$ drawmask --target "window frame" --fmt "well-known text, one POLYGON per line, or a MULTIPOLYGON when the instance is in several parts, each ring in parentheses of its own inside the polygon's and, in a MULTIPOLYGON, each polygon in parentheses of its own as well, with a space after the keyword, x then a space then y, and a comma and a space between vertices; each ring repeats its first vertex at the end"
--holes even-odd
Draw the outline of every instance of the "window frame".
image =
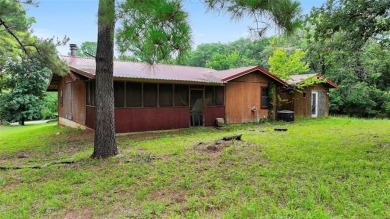
POLYGON ((270 100, 269 91, 269 87, 267 86, 261 86, 260 99, 260 108, 263 109, 269 109, 269 98, 270 100), (267 99, 266 106, 263 105, 263 97, 266 97, 267 99), (267 95, 262 95, 265 93, 267 95))

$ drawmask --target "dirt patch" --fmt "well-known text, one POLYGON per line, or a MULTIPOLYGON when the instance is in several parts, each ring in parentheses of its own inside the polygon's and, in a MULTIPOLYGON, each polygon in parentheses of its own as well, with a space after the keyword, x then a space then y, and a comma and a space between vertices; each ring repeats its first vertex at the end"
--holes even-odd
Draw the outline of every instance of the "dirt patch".
POLYGON ((217 140, 212 142, 207 143, 201 142, 194 146, 194 149, 197 151, 207 153, 216 153, 220 152, 225 148, 229 147, 234 144, 235 145, 241 145, 246 143, 240 140, 226 140, 228 141, 222 140, 217 140))
POLYGON ((187 201, 187 193, 186 195, 183 191, 179 191, 177 190, 175 191, 159 191, 152 193, 151 197, 152 197, 153 200, 158 200, 167 201, 169 205, 171 205, 179 203, 183 203, 187 201))
POLYGON ((78 218, 82 219, 95 218, 94 215, 94 210, 89 207, 84 207, 77 210, 71 210, 67 211, 63 214, 63 218, 67 218, 78 219, 78 218))

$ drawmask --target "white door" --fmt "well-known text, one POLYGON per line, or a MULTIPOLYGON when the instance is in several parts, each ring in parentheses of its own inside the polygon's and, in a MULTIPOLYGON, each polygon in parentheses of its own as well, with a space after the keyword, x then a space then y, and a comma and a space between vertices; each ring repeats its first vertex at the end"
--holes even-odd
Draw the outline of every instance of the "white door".
POLYGON ((313 91, 311 95, 311 113, 313 118, 318 116, 318 92, 313 91))

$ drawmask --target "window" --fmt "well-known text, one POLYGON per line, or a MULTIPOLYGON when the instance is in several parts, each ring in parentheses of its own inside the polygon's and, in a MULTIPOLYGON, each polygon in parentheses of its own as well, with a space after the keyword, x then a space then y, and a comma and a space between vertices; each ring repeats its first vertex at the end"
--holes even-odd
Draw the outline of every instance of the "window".
POLYGON ((140 83, 127 82, 126 85, 126 107, 142 107, 142 84, 140 83))
POLYGON ((189 101, 188 94, 188 86, 186 85, 175 85, 174 90, 174 105, 177 106, 188 106, 188 99, 189 101))
POLYGON ((173 85, 171 84, 159 84, 159 105, 160 107, 164 107, 173 106, 173 85))
POLYGON ((87 105, 94 106, 95 106, 95 80, 91 80, 93 81, 88 81, 87 84, 86 88, 87 92, 87 97, 86 95, 87 101, 87 105))
POLYGON ((264 108, 265 109, 269 107, 269 91, 268 87, 261 87, 261 108, 264 108))
POLYGON ((215 89, 215 105, 218 106, 223 106, 224 104, 224 87, 220 86, 216 86, 215 89))
POLYGON ((156 107, 157 105, 157 84, 145 83, 143 86, 144 96, 143 94, 143 99, 144 107, 156 107))
POLYGON ((114 82, 114 93, 115 107, 124 107, 125 105, 125 83, 123 82, 114 82))

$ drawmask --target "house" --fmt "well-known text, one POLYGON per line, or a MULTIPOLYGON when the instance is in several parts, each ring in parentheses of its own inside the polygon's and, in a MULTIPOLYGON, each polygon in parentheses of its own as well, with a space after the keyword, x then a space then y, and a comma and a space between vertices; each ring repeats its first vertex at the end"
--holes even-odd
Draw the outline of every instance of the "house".
POLYGON ((339 86, 329 79, 320 74, 301 74, 299 75, 292 75, 288 81, 286 82, 290 85, 289 89, 285 89, 280 93, 280 97, 277 104, 278 106, 278 110, 289 110, 294 111, 294 118, 305 118, 325 117, 329 115, 329 107, 330 103, 329 94, 329 89, 336 88, 339 86), (303 85, 304 81, 307 81, 311 79, 315 79, 312 84, 308 84, 308 86, 303 85))
MULTIPOLYGON (((246 67, 219 71, 207 68, 157 64, 151 65, 144 63, 114 61, 115 128, 117 133, 184 128, 196 126, 211 126, 215 124, 216 118, 224 118, 226 123, 236 123, 255 122, 264 118, 268 118, 275 109, 269 109, 269 101, 277 99, 269 97, 268 87, 272 84, 278 87, 289 86, 286 82, 259 66, 246 67)), ((53 75, 47 91, 58 91, 58 107, 59 123, 67 126, 84 128, 88 127, 94 129, 95 125, 95 60, 90 58, 83 58, 70 55, 61 57, 69 64, 70 73, 64 77, 53 75)))

